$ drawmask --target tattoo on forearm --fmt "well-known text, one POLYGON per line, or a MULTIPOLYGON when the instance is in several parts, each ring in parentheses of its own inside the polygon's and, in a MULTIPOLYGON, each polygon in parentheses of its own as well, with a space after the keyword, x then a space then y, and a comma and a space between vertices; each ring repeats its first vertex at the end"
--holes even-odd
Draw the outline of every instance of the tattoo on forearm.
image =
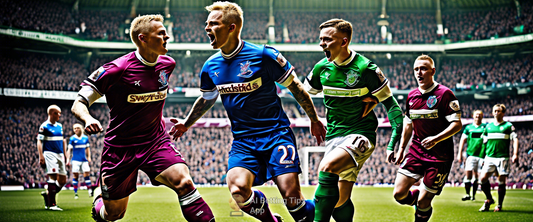
POLYGON ((303 109, 304 109, 311 121, 315 122, 319 120, 312 100, 308 93, 304 91, 302 83, 299 81, 293 81, 288 87, 291 92, 293 93, 294 97, 303 109))

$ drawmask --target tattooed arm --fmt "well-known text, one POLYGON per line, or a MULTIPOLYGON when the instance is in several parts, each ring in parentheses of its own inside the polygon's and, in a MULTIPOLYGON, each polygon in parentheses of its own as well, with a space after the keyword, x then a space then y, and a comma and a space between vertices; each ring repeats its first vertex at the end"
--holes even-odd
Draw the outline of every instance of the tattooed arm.
POLYGON ((218 93, 216 98, 210 99, 206 99, 201 96, 197 99, 192 108, 186 119, 182 122, 175 118, 171 118, 170 121, 175 124, 168 133, 176 140, 180 137, 199 119, 211 108, 212 108, 216 101, 218 96, 218 93))
POLYGON ((305 111, 311 121, 311 132, 316 138, 319 145, 323 142, 326 134, 326 130, 319 118, 312 100, 310 96, 304 89, 302 82, 298 78, 294 78, 291 84, 287 87, 292 93, 294 97, 300 105, 305 111))

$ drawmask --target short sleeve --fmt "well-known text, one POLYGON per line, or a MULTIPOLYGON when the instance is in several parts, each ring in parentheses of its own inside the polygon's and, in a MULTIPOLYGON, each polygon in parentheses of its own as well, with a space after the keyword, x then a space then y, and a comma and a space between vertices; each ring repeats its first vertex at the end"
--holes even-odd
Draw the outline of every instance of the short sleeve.
POLYGON ((445 113, 445 115, 446 119, 450 122, 459 121, 461 117, 461 111, 458 99, 456 97, 451 90, 446 90, 443 95, 442 99, 443 99, 442 103, 444 107, 442 107, 445 113))
POLYGON ((38 140, 43 140, 44 138, 44 129, 45 131, 44 126, 44 124, 42 124, 39 128, 38 134, 37 137, 38 140))
POLYGON ((367 83, 367 85, 373 96, 374 96, 381 102, 393 95, 388 85, 389 83, 388 79, 385 76, 380 68, 374 63, 370 62, 366 70, 364 70, 363 76, 367 83))
POLYGON ((99 68, 88 76, 88 78, 81 84, 82 86, 87 85, 92 87, 95 91, 101 95, 105 95, 107 91, 112 85, 118 81, 123 72, 123 70, 114 63, 112 62, 104 65, 99 68))
POLYGON ((307 76, 304 85, 305 90, 309 93, 315 95, 323 91, 323 87, 320 78, 320 74, 322 71, 322 66, 320 62, 313 67, 313 68, 309 74, 307 76))
POLYGON ((269 46, 265 46, 263 53, 263 62, 266 64, 262 67, 266 68, 268 73, 280 84, 284 86, 288 86, 292 81, 294 77, 293 68, 292 66, 278 50, 274 48, 269 46))
POLYGON ((200 82, 201 80, 200 86, 200 90, 203 92, 212 92, 216 90, 216 86, 209 75, 209 61, 206 61, 203 66, 200 74, 200 82))

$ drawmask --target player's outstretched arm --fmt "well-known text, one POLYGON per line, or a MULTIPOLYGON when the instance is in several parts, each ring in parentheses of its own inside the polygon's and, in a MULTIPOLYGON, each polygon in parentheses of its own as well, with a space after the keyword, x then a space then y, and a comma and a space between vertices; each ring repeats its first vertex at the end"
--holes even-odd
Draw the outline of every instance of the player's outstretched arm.
POLYGON ((519 147, 519 142, 518 138, 514 138, 513 143, 513 155, 511 159, 512 163, 518 163, 519 157, 518 153, 519 147))
POLYGON ((206 99, 201 95, 195 102, 190 112, 184 121, 179 121, 178 119, 172 118, 169 120, 175 124, 174 125, 169 132, 170 136, 173 136, 173 139, 176 140, 180 137, 199 119, 211 108, 212 108, 218 97, 218 93, 217 96, 213 98, 206 99))
POLYGON ((326 134, 326 129, 323 124, 319 119, 314 105, 312 100, 310 96, 304 89, 303 83, 298 79, 294 78, 291 84, 290 83, 287 87, 292 93, 294 97, 300 105, 305 111, 311 121, 311 131, 312 135, 316 138, 318 145, 322 144, 325 138, 326 134))
POLYGON ((85 123, 85 132, 88 134, 93 134, 98 133, 103 131, 103 129, 99 121, 92 117, 89 112, 88 109, 88 103, 85 99, 80 96, 77 97, 79 98, 75 100, 71 109, 72 113, 74 114, 77 119, 85 123))

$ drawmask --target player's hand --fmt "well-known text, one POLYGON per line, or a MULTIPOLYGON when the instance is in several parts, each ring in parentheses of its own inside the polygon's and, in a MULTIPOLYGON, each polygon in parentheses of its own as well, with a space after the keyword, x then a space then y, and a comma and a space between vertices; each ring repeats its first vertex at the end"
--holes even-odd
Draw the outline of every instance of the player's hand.
POLYGON ((392 163, 396 162, 396 157, 395 159, 394 151, 388 150, 386 150, 386 161, 390 163, 392 163))
POLYGON ((184 124, 183 122, 175 118, 170 118, 170 121, 174 124, 168 133, 169 133, 170 137, 171 135, 175 141, 183 135, 188 129, 184 124))
POLYGON ((459 154, 457 158, 458 163, 461 164, 462 162, 462 154, 459 154))
POLYGON ((514 164, 518 163, 519 157, 518 159, 518 155, 513 155, 511 159, 512 163, 514 164))
POLYGON ((46 164, 45 160, 43 156, 39 156, 39 163, 41 167, 41 168, 46 169, 46 164))
POLYGON ((85 124, 85 132, 88 134, 95 134, 103 131, 103 129, 100 122, 97 120, 93 118, 91 118, 87 120, 85 124))
POLYGON ((325 140, 326 134, 326 129, 322 122, 320 120, 316 122, 311 122, 310 130, 312 134, 316 139, 319 146, 322 145, 325 140))
POLYGON ((428 150, 434 147, 438 142, 439 141, 437 141, 435 136, 432 136, 428 137, 423 140, 422 140, 421 144, 424 148, 428 150))
POLYGON ((396 160, 395 165, 400 165, 404 160, 404 149, 406 148, 401 149, 403 148, 400 148, 396 156, 396 160))

